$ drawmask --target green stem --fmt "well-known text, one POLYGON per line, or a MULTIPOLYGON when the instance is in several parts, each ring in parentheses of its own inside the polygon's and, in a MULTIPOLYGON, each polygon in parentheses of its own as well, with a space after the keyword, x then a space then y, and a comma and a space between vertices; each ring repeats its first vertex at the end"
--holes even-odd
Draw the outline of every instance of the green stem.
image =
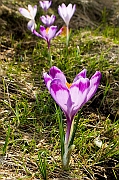
POLYGON ((52 66, 52 60, 51 55, 50 48, 48 48, 48 57, 50 65, 51 68, 52 66))
POLYGON ((81 115, 82 109, 81 109, 79 113, 75 124, 74 125, 73 134, 72 132, 71 140, 70 140, 68 148, 70 148, 71 145, 73 145, 73 143, 77 129, 79 120, 81 115))
POLYGON ((68 48, 69 40, 69 29, 67 25, 66 29, 67 37, 66 41, 66 45, 68 48))

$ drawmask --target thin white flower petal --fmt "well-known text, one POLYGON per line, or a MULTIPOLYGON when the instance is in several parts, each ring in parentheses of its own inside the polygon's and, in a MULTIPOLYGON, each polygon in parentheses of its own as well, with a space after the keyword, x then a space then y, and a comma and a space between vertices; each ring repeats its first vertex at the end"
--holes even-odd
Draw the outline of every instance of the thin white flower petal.
POLYGON ((24 8, 19 8, 19 12, 25 17, 31 19, 32 19, 30 14, 28 10, 24 8))
POLYGON ((33 17, 35 18, 37 11, 37 6, 36 4, 33 8, 33 17))

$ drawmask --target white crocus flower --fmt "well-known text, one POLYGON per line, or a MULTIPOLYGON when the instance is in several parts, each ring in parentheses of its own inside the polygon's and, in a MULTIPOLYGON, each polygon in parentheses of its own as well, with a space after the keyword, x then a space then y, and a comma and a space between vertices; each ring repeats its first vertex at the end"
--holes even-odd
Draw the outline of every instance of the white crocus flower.
POLYGON ((74 13, 76 8, 76 5, 75 4, 73 5, 70 3, 67 7, 63 2, 62 5, 59 5, 58 10, 58 12, 61 17, 64 21, 66 25, 67 31, 67 35, 66 44, 68 47, 69 37, 69 24, 70 20, 74 13))
POLYGON ((27 25, 27 28, 32 31, 34 31, 32 30, 36 28, 35 18, 37 11, 37 6, 36 4, 33 8, 31 5, 28 5, 28 9, 23 8, 19 8, 19 12, 25 17, 29 19, 30 19, 30 20, 27 25))
POLYGON ((75 3, 72 7, 72 4, 69 4, 67 7, 63 2, 61 6, 59 4, 58 11, 59 14, 66 24, 66 26, 70 26, 69 25, 70 20, 74 13, 76 8, 76 7, 75 3))

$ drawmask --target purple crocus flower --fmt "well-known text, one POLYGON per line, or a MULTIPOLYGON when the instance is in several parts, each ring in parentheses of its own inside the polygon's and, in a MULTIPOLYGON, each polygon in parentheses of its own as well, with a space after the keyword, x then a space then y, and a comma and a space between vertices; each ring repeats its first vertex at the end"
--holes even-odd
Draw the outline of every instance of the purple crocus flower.
POLYGON ((52 1, 39 1, 39 3, 41 7, 44 11, 48 11, 47 10, 51 5, 52 1))
POLYGON ((37 6, 36 4, 33 8, 31 5, 28 5, 28 9, 23 8, 19 8, 19 12, 25 17, 29 19, 30 19, 30 20, 27 25, 27 28, 32 31, 34 31, 32 30, 36 28, 35 18, 37 11, 37 6))
POLYGON ((48 47, 49 50, 50 46, 50 42, 53 38, 57 36, 61 33, 62 29, 60 29, 57 33, 57 26, 51 26, 48 28, 43 27, 45 26, 40 26, 40 35, 34 28, 33 32, 35 35, 41 38, 42 38, 47 41, 48 47))
POLYGON ((70 3, 67 7, 63 2, 61 6, 59 4, 58 11, 59 14, 66 24, 67 28, 69 25, 70 20, 74 13, 76 8, 76 5, 71 6, 73 5, 71 4, 70 3))
POLYGON ((41 16, 40 18, 43 23, 48 27, 51 26, 54 22, 56 18, 55 15, 50 15, 52 16, 47 15, 45 16, 41 16))
POLYGON ((86 78, 86 69, 82 70, 75 78, 72 84, 69 84, 67 81, 65 76, 61 70, 54 66, 50 69, 49 73, 44 73, 43 75, 45 83, 47 87, 53 98, 56 102, 61 108, 65 114, 67 119, 67 129, 65 139, 65 144, 67 144, 68 146, 70 139, 70 134, 72 123, 74 117, 78 111, 85 103, 91 99, 96 92, 99 85, 100 84, 101 74, 99 71, 95 71, 97 72, 91 77, 91 79, 86 78))

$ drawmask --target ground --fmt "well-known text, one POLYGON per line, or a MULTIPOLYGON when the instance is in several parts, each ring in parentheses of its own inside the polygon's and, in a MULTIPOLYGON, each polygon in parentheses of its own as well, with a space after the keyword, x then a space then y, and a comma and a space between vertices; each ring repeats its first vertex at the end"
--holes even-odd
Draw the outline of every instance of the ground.
MULTIPOLYGON (((106 10, 103 6, 99 6, 101 1, 94 1, 97 3, 77 1, 77 10, 70 24, 72 30, 68 50, 68 55, 65 46, 65 37, 59 36, 52 41, 51 48, 51 52, 53 65, 58 66, 65 74, 70 83, 77 73, 81 71, 83 68, 87 68, 87 76, 91 77, 96 70, 100 70, 102 74, 101 83, 94 98, 83 107, 74 143, 76 147, 72 153, 69 171, 62 170, 61 164, 60 151, 59 132, 57 118, 54 102, 45 86, 42 76, 43 71, 49 71, 49 63, 47 50, 47 46, 43 40, 39 39, 33 35, 26 29, 27 20, 21 16, 18 10, 19 7, 25 7, 29 2, 25 1, 3 1, 0 10, 0 22, 2 26, 0 31, 1 39, 0 74, 0 179, 10 180, 17 179, 26 179, 28 180, 43 179, 42 168, 46 165, 47 179, 78 179, 85 180, 89 179, 96 180, 118 180, 119 178, 119 39, 118 16, 118 8, 119 4, 116 0, 113 8, 109 2, 106 10), (94 143, 97 138, 103 143, 100 148, 94 143), (93 7, 93 13, 89 11, 89 7, 93 7)), ((53 1, 54 5, 48 12, 57 14, 56 8, 60 1, 53 1)), ((60 27, 64 25, 63 21, 58 17, 56 24, 60 27)), ((37 17, 38 22, 42 12, 39 6, 39 13, 37 17)), ((34 4, 33 0, 29 3, 34 4)))

